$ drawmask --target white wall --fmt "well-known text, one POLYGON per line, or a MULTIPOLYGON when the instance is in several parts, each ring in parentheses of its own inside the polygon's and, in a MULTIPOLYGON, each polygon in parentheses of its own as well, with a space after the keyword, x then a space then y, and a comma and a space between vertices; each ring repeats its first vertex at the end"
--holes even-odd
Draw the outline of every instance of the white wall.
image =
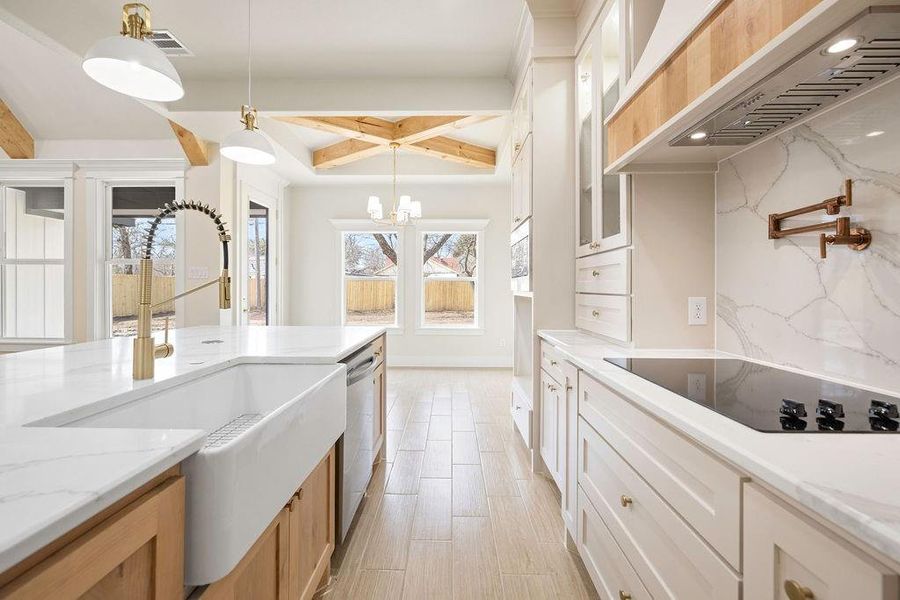
MULTIPOLYGON (((392 334, 388 340, 388 361, 394 365, 431 366, 510 366, 512 358, 512 296, 509 284, 510 257, 509 252, 509 184, 400 184, 401 191, 422 202, 424 219, 489 219, 483 244, 484 333, 480 335, 416 334, 416 289, 410 280, 404 285, 403 332, 392 334)), ((390 184, 336 185, 290 188, 285 203, 285 233, 287 244, 284 268, 286 284, 286 325, 340 325, 340 249, 338 234, 330 219, 365 219, 366 199, 372 193, 385 199, 390 198, 390 184)), ((408 235, 404 247, 407 264, 414 264, 416 245, 412 235, 408 235)), ((415 272, 409 269, 408 278, 415 272)))

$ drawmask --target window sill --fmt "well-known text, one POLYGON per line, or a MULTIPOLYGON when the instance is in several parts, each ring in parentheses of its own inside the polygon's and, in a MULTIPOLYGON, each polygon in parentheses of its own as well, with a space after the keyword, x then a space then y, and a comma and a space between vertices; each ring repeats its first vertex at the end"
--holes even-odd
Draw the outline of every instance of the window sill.
POLYGON ((452 335, 471 336, 484 335, 485 331, 483 327, 416 327, 416 335, 452 335))
POLYGON ((17 352, 31 350, 44 349, 74 343, 70 340, 60 339, 32 339, 0 338, 0 354, 17 352))

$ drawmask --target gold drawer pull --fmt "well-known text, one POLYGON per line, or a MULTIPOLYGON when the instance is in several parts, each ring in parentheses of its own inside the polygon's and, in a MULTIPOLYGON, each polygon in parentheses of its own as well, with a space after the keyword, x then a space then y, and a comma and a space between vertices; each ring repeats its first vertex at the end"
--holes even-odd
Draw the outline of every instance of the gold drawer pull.
POLYGON ((631 594, 629 594, 621 590, 619 590, 619 599, 622 600, 632 600, 632 598, 631 594))
POLYGON ((556 366, 558 364, 556 360, 550 359, 550 365, 552 366, 556 366))
POLYGON ((593 310, 592 312, 592 316, 596 318, 599 318, 600 314, 599 310, 593 310))
POLYGON ((814 600, 814 594, 810 589, 803 586, 794 580, 785 580, 784 585, 784 589, 789 599, 790 600, 814 600))
POLYGON ((552 384, 548 383, 547 385, 548 389, 552 392, 555 392, 557 388, 552 384))
POLYGON ((600 273, 599 271, 595 269, 595 270, 592 271, 592 276, 596 278, 597 277, 599 277, 600 273))
POLYGON ((633 503, 633 499, 630 497, 626 495, 622 495, 620 498, 620 502, 622 507, 626 508, 630 507, 633 503))

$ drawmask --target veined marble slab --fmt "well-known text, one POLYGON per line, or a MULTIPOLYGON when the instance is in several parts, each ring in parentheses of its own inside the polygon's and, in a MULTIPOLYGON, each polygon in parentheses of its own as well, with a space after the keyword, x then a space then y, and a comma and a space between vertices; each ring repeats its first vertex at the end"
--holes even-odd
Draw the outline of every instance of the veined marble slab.
POLYGON ((175 346, 175 355, 156 361, 154 380, 132 380, 132 338, 121 338, 0 356, 0 573, 202 448, 206 433, 196 430, 173 430, 70 428, 57 427, 242 362, 276 362, 306 364, 335 364, 385 332, 383 327, 201 327, 172 330, 169 337, 175 346))
POLYGON ((820 434, 775 434, 758 432, 605 361, 605 357, 705 357, 742 358, 722 351, 674 350, 635 350, 619 347, 579 331, 539 331, 538 335, 552 344, 576 366, 628 398, 635 404, 734 465, 753 479, 765 483, 863 543, 900 564, 900 469, 894 468, 900 444, 900 436, 867 434, 830 435, 820 434))
MULTIPOLYGON (((833 373, 859 383, 900 390, 900 165, 896 158, 900 152, 900 114, 897 110, 900 80, 896 80, 720 163, 716 178, 716 348, 816 372, 833 373), (853 206, 841 208, 840 216, 850 216, 852 226, 868 227, 873 236, 871 247, 858 253, 845 246, 829 246, 824 260, 819 257, 819 236, 814 233, 773 240, 767 238, 768 215, 819 202, 842 193, 844 179, 853 179, 853 206)), ((784 227, 814 224, 835 219, 821 212, 790 219, 784 227)))
POLYGON ((204 432, 195 430, 143 430, 52 428, 17 428, 0 429, 0 574, 150 480, 200 449, 206 436, 204 432))
POLYGON ((27 425, 55 426, 67 423, 240 362, 251 362, 257 359, 308 364, 336 363, 383 333, 384 327, 232 327, 211 326, 171 330, 170 341, 175 345, 175 354, 171 357, 156 360, 154 380, 135 381, 132 377, 132 338, 118 338, 0 356, 0 427, 27 425))

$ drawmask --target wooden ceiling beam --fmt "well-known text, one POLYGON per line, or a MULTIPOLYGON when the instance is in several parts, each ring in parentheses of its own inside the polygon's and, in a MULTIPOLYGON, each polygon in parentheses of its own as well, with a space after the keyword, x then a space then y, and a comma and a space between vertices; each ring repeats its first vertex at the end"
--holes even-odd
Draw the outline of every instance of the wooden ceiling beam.
POLYGON ((204 140, 189 130, 181 126, 176 122, 169 120, 169 123, 179 142, 191 166, 209 166, 208 149, 208 145, 204 140))
POLYGON ((495 118, 495 115, 456 115, 454 116, 412 116, 400 120, 395 123, 394 143, 409 144, 422 141, 481 122, 495 118))
POLYGON ((375 144, 388 144, 393 140, 395 123, 387 120, 374 117, 362 116, 347 116, 329 117, 307 116, 277 116, 273 118, 285 122, 304 126, 342 135, 351 138, 375 144))
POLYGON ((385 152, 390 148, 388 146, 355 139, 349 139, 313 151, 313 166, 318 169, 326 169, 346 164, 385 152))
POLYGON ((35 155, 33 138, 4 102, 0 99, 0 146, 11 159, 34 159, 35 155))
POLYGON ((443 136, 437 136, 429 139, 402 146, 406 149, 479 168, 493 169, 496 165, 496 152, 492 149, 456 140, 443 136))

